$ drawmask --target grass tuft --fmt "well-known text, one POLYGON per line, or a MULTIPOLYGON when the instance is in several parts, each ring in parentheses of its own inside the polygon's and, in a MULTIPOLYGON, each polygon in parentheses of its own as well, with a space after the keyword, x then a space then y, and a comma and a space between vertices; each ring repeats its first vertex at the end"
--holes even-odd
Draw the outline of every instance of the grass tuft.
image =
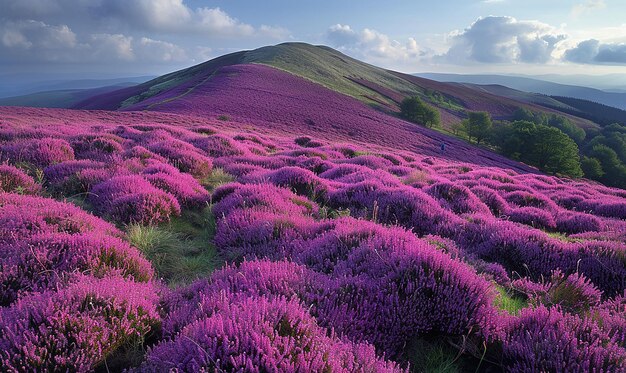
POLYGON ((222 185, 235 181, 236 178, 232 175, 226 172, 220 168, 213 168, 212 172, 206 177, 200 181, 203 186, 210 192, 222 185))
POLYGON ((528 307, 528 302, 524 299, 518 296, 513 295, 503 287, 498 285, 496 287, 498 294, 494 301, 494 306, 499 309, 507 312, 512 315, 516 315, 524 308, 528 307))
POLYGON ((132 245, 142 251, 147 258, 151 260, 159 276, 163 278, 169 285, 176 285, 189 283, 198 278, 206 276, 221 264, 220 260, 212 243, 215 227, 215 222, 209 206, 201 211, 184 211, 180 217, 173 218, 170 222, 155 226, 132 224, 127 227, 127 236, 132 245))

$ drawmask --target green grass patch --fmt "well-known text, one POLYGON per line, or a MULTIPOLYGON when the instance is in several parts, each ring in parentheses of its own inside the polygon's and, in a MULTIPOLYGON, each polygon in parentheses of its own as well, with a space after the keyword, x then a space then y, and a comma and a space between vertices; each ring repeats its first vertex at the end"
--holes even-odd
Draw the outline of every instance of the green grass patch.
POLYGON ((186 284, 198 278, 205 277, 222 264, 212 243, 215 230, 215 222, 209 206, 201 211, 184 211, 181 217, 174 218, 168 223, 155 226, 149 226, 134 224, 127 226, 127 235, 130 242, 141 251, 153 263, 158 275, 171 285, 186 284))
POLYGON ((496 288, 498 290, 498 294, 494 300, 494 306, 499 309, 507 312, 512 315, 516 315, 524 308, 528 307, 528 304, 526 300, 518 296, 516 296, 502 286, 497 285, 496 288))
POLYGON ((544 231, 549 237, 557 239, 563 242, 575 243, 576 242, 581 242, 584 240, 576 238, 572 238, 565 234, 560 232, 556 232, 544 231))
POLYGON ((459 361, 460 355, 458 350, 451 346, 441 339, 434 339, 418 339, 412 342, 407 349, 407 354, 412 372, 452 373, 461 372, 462 370, 461 362, 459 361))
POLYGON ((213 168, 212 172, 206 177, 199 181, 207 190, 211 192, 220 186, 231 182, 235 181, 236 177, 232 175, 219 168, 213 168))

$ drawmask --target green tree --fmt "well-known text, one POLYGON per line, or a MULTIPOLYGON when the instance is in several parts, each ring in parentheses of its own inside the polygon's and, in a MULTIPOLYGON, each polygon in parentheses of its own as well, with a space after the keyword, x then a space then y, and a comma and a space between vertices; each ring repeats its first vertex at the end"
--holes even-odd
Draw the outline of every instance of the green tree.
POLYGON ((599 160, 592 157, 588 157, 584 156, 581 161, 581 167, 586 178, 595 180, 599 180, 603 177, 605 173, 599 160))
POLYGON ((626 188, 626 167, 620 160, 616 152, 607 146, 603 145, 596 145, 591 150, 589 155, 599 160, 605 173, 600 181, 608 185, 614 186, 622 188, 626 188))
POLYGON ((577 144, 567 135, 557 128, 539 125, 533 135, 532 144, 527 154, 522 157, 541 169, 549 173, 555 174, 559 173, 573 177, 581 177, 583 174, 580 164, 579 151, 577 144))
POLYGON ((466 122, 466 130, 467 134, 470 139, 474 138, 478 144, 483 140, 489 136, 493 125, 489 113, 485 112, 468 112, 468 119, 466 122))
POLYGON ((405 98, 400 105, 400 113, 401 117, 409 121, 426 125, 428 127, 438 127, 440 124, 440 114, 437 109, 425 103, 418 97, 414 96, 414 97, 405 98))
POLYGON ((581 144, 584 139, 585 139, 586 135, 585 131, 574 124, 570 120, 563 116, 553 114, 548 118, 547 123, 548 125, 559 129, 574 140, 577 144, 581 144))

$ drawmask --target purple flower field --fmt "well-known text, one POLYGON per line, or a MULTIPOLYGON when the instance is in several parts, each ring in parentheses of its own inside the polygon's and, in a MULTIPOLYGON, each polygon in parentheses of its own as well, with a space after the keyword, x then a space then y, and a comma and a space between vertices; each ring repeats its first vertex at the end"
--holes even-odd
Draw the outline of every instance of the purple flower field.
POLYGON ((111 361, 126 361, 131 371, 409 371, 417 342, 434 338, 451 342, 467 362, 495 371, 623 371, 626 367, 626 192, 590 182, 542 175, 525 166, 451 139, 451 151, 442 158, 435 154, 441 135, 374 112, 344 96, 333 100, 332 115, 313 107, 303 115, 287 103, 297 90, 315 96, 323 92, 296 86, 290 94, 291 79, 276 71, 272 81, 283 88, 267 93, 256 87, 255 74, 269 67, 244 65, 222 69, 208 84, 197 87, 204 96, 216 85, 233 87, 251 98, 248 106, 227 106, 228 90, 211 92, 211 100, 199 102, 190 94, 166 103, 146 102, 141 105, 167 106, 167 112, 214 113, 208 117, 148 112, 117 113, 10 108, 0 109, 0 371, 102 371, 111 361), (221 268, 188 284, 167 284, 139 248, 129 244, 126 228, 135 225, 161 227, 209 206, 215 221, 212 243, 223 262, 221 268), (123 360, 132 345, 140 345, 140 357, 123 360), (210 184, 217 174, 229 175, 228 183, 210 184), (308 133, 302 115, 316 123, 308 133), (222 113, 231 117, 227 122, 213 118, 222 113), (345 140, 360 127, 351 145, 345 140))

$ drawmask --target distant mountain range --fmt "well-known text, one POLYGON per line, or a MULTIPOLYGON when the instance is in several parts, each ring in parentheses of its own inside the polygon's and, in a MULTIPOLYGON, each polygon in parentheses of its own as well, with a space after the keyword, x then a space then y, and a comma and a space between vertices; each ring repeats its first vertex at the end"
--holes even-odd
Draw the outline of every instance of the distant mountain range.
POLYGON ((7 77, 1 76, 2 84, 0 84, 0 106, 18 106, 64 108, 68 108, 73 106, 77 103, 92 96, 121 89, 127 87, 139 84, 154 78, 154 76, 145 76, 129 77, 106 79, 98 79, 56 80, 36 82, 23 82, 17 77, 7 77))
POLYGON ((136 85, 137 83, 126 82, 115 85, 101 87, 88 89, 66 89, 38 92, 19 96, 0 98, 0 106, 19 106, 38 107, 61 108, 67 108, 72 107, 78 103, 90 97, 103 94, 121 89, 127 87, 136 85))
POLYGON ((455 74, 433 73, 420 73, 415 75, 425 78, 445 82, 470 83, 484 85, 500 85, 522 91, 542 94, 552 96, 560 96, 569 97, 587 100, 626 110, 626 93, 620 92, 610 92, 592 88, 572 85, 561 84, 548 81, 525 77, 501 75, 471 75, 455 74))

